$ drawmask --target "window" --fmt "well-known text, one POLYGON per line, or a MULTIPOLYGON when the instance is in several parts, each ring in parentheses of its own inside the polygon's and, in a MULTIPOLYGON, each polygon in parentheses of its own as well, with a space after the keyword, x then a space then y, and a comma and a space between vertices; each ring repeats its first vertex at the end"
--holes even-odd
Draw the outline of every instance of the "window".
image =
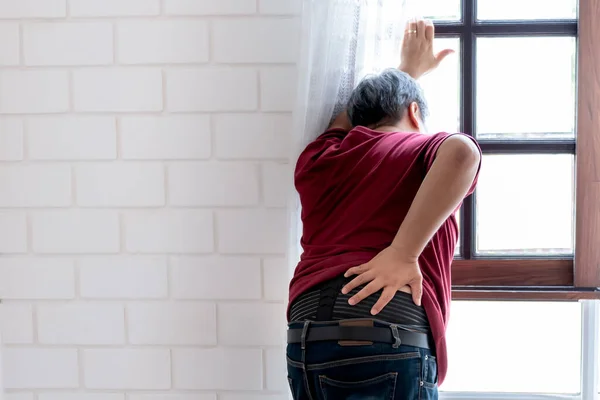
POLYGON ((595 110, 600 106, 600 89, 596 80, 600 29, 592 24, 592 13, 599 13, 596 1, 581 0, 582 19, 578 21, 578 0, 422 0, 410 4, 409 12, 436 20, 436 48, 455 48, 457 54, 436 72, 424 78, 422 84, 431 106, 430 131, 455 129, 476 137, 482 149, 484 159, 477 192, 465 201, 460 214, 461 237, 453 272, 456 299, 529 299, 560 300, 598 297, 600 251, 585 248, 581 243, 600 243, 600 234, 592 225, 600 223, 600 177, 600 146, 591 142, 600 132, 600 122, 584 109, 595 110))
MULTIPOLYGON (((574 182, 573 155, 575 151, 575 65, 577 21, 573 19, 551 24, 539 19, 513 24, 499 19, 518 17, 505 15, 513 10, 525 10, 530 19, 540 4, 532 4, 528 7, 511 7, 508 2, 466 0, 463 5, 464 18, 458 23, 449 23, 437 28, 446 35, 459 34, 463 50, 461 55, 463 78, 461 86, 462 112, 460 123, 463 131, 477 138, 483 150, 485 167, 480 178, 480 185, 475 195, 466 200, 463 210, 461 258, 465 260, 482 260, 493 257, 524 255, 534 255, 541 259, 561 255, 571 260, 573 253, 573 216, 574 182), (484 22, 482 16, 496 21, 484 22)), ((575 18, 569 11, 562 17, 575 18)))
POLYGON ((457 301, 453 306, 452 317, 447 334, 451 367, 440 398, 444 400, 479 400, 483 399, 512 400, 558 399, 569 400, 594 400, 596 392, 600 393, 600 355, 598 351, 600 344, 600 301, 587 301, 579 302, 535 302, 529 301, 507 302, 483 302, 457 301), (595 382, 596 375, 599 381, 595 382))
POLYGON ((441 399, 537 399, 541 398, 592 399, 594 393, 600 393, 600 324, 600 302, 575 300, 599 298, 600 276, 600 229, 600 117, 600 89, 600 5, 594 0, 503 0, 419 0, 417 14, 436 20, 436 48, 455 48, 458 54, 434 73, 424 78, 422 85, 431 104, 430 131, 457 129, 475 137, 483 148, 484 162, 477 191, 466 200, 458 218, 462 234, 453 267, 454 301, 447 340, 451 365, 441 399))

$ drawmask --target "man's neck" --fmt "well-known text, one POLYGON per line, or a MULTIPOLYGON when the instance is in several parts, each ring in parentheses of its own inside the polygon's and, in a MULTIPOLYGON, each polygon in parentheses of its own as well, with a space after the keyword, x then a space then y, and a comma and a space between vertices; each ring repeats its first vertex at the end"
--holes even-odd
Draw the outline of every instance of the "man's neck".
POLYGON ((389 125, 373 126, 368 128, 376 131, 385 132, 419 132, 419 130, 415 128, 415 126, 411 124, 402 121, 393 125, 389 125))

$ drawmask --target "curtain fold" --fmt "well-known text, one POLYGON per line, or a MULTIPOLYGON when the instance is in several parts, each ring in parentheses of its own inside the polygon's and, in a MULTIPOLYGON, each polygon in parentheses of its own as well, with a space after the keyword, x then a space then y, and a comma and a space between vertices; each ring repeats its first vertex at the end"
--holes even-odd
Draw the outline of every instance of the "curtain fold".
MULTIPOLYGON (((296 106, 294 113, 293 140, 291 159, 293 165, 301 151, 324 131, 335 116, 343 110, 355 85, 366 75, 399 65, 401 45, 406 21, 409 17, 407 10, 407 0, 303 0, 301 50, 298 67, 298 82, 296 106)), ((300 206, 297 195, 294 190, 289 207, 290 230, 289 263, 292 268, 296 265, 300 255, 299 243, 301 235, 300 206)))

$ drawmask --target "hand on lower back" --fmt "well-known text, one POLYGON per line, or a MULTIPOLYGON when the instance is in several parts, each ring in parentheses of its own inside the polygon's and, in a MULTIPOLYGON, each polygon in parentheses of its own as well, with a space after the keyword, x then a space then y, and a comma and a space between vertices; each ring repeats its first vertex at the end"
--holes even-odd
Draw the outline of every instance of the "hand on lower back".
POLYGON ((421 304, 423 278, 416 258, 406 256, 397 248, 388 247, 369 262, 360 266, 351 268, 346 272, 345 277, 356 276, 353 280, 344 287, 342 291, 345 295, 360 285, 367 285, 348 301, 350 305, 354 305, 383 289, 382 294, 370 312, 375 316, 391 301, 398 291, 412 293, 413 300, 417 306, 421 304))

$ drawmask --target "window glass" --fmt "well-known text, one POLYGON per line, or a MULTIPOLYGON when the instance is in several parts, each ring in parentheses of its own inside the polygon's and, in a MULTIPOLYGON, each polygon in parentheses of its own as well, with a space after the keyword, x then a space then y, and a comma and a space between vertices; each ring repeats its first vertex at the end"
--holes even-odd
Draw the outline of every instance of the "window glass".
MULTIPOLYGON (((598 393, 600 393, 600 350, 599 348, 598 354, 598 367, 597 365, 598 375, 597 383, 598 387, 598 393)), ((597 337, 596 339, 599 347, 600 347, 600 329, 598 329, 597 333, 597 337)), ((597 305, 598 313, 598 317, 597 317, 600 321, 600 301, 596 301, 597 305)))
POLYGON ((525 38, 477 38, 477 134, 479 138, 544 138, 573 137, 575 122, 576 64, 576 39, 569 37, 529 37, 525 38))
POLYGON ((509 254, 530 254, 534 255, 555 254, 573 254, 574 174, 574 155, 563 155, 484 155, 476 196, 476 222, 477 230, 476 241, 478 253, 498 255, 509 254))
POLYGON ((535 20, 550 19, 573 19, 577 18, 577 0, 478 0, 477 9, 477 18, 483 20, 508 20, 531 19, 535 20))
POLYGON ((456 217, 459 229, 459 239, 456 246, 454 256, 458 258, 461 254, 461 248, 462 244, 461 235, 461 218, 462 210, 460 210, 460 211, 456 213, 456 217))
POLYGON ((461 5, 460 0, 408 0, 406 3, 406 15, 426 18, 439 21, 455 21, 461 19, 461 5))
POLYGON ((572 394, 579 393, 581 372, 580 364, 581 344, 581 303, 521 302, 472 302, 458 301, 452 303, 452 313, 447 336, 450 367, 447 379, 441 390, 446 391, 471 392, 534 393, 572 394))
POLYGON ((434 46, 434 51, 438 52, 447 48, 455 50, 455 54, 448 56, 440 66, 439 68, 421 78, 420 83, 423 89, 429 108, 429 116, 426 122, 427 130, 432 133, 443 132, 458 132, 460 125, 460 48, 459 39, 449 38, 435 39, 434 46))

